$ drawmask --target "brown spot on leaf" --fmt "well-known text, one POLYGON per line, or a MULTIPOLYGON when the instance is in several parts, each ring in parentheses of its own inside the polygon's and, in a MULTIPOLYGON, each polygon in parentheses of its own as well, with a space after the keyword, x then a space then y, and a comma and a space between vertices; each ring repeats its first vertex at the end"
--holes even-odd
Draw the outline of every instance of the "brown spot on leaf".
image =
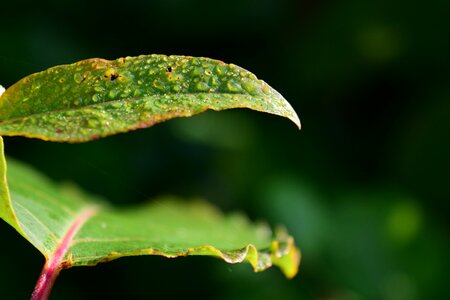
POLYGON ((116 80, 116 79, 121 76, 120 75, 115 68, 110 68, 105 71, 104 76, 105 78, 109 78, 112 81, 116 80))
POLYGON ((91 136, 91 140, 95 140, 101 138, 101 135, 100 134, 96 134, 91 136))

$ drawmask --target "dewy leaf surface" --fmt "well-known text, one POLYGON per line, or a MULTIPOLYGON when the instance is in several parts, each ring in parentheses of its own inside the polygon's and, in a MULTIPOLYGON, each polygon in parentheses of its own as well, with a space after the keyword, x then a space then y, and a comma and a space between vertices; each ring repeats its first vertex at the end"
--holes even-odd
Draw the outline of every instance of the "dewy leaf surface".
POLYGON ((125 256, 148 255, 159 255, 171 258, 190 255, 205 255, 219 257, 229 263, 249 262, 256 271, 261 271, 273 265, 279 266, 286 276, 290 278, 296 275, 300 258, 300 254, 291 237, 281 230, 273 236, 270 230, 265 226, 252 224, 243 216, 235 214, 225 216, 209 205, 201 201, 185 202, 174 199, 161 199, 146 205, 125 209, 114 209, 101 201, 72 188, 57 187, 47 179, 32 169, 18 162, 10 161, 7 168, 3 154, 3 144, 0 136, 1 151, 0 166, 1 179, 0 186, 0 216, 12 226, 47 258, 47 262, 55 260, 58 255, 57 264, 62 268, 91 265, 112 260, 125 256))
POLYGON ((129 57, 110 61, 102 59, 90 59, 67 65, 57 66, 24 78, 6 90, 0 97, 0 135, 19 135, 47 140, 69 142, 81 142, 135 129, 144 128, 175 117, 188 117, 209 109, 218 111, 233 108, 246 108, 287 117, 301 127, 298 117, 288 102, 276 91, 253 74, 237 66, 206 58, 178 56, 148 55, 149 56, 129 57))

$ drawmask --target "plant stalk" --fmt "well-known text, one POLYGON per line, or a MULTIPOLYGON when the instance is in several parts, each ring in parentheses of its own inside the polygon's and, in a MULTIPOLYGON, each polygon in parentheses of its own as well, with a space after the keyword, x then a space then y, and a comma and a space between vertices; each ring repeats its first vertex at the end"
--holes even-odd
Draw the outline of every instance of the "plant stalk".
POLYGON ((60 265, 55 265, 52 261, 48 260, 44 266, 31 297, 31 300, 47 300, 50 294, 53 287, 55 281, 59 274, 61 269, 62 269, 60 265))

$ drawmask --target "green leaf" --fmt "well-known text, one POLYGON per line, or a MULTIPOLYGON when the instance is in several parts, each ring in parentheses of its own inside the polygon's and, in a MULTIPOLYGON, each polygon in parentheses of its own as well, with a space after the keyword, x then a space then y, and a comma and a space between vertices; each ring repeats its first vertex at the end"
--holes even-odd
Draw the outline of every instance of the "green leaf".
POLYGON ((300 127, 300 122, 295 112, 287 101, 276 91, 253 74, 237 66, 206 58, 178 56, 151 55, 145 56, 121 58, 113 61, 98 59, 90 59, 67 65, 57 66, 24 78, 6 90, 0 97, 0 135, 18 135, 54 141, 73 142, 82 142, 126 131, 148 127, 160 122, 177 117, 188 117, 210 109, 218 111, 233 108, 246 108, 287 117, 300 127))
POLYGON ((3 143, 0 136, 1 157, 0 162, 0 217, 16 229, 19 233, 39 250, 47 259, 46 267, 58 269, 79 266, 93 265, 126 256, 147 255, 159 255, 171 258, 190 255, 204 255, 218 257, 229 263, 249 262, 256 271, 261 271, 273 265, 279 266, 288 278, 292 278, 297 272, 300 258, 300 254, 291 237, 283 230, 278 230, 274 237, 266 226, 252 224, 240 214, 234 214, 225 216, 205 202, 197 201, 185 202, 172 198, 160 199, 141 206, 124 209, 117 209, 109 206, 100 200, 69 187, 58 187, 36 171, 20 163, 10 160, 7 169, 3 152, 3 143))

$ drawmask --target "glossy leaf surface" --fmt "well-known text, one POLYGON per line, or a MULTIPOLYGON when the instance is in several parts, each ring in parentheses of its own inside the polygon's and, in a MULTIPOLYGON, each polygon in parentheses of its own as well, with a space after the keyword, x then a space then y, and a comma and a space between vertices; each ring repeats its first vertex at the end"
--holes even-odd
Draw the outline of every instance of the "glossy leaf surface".
POLYGON ((278 265, 289 279, 297 273, 300 255, 291 238, 283 231, 278 231, 274 236, 266 226, 252 224, 240 214, 234 214, 225 216, 209 205, 202 201, 184 202, 171 198, 158 200, 142 206, 119 210, 109 206, 100 200, 69 187, 59 187, 31 168, 14 161, 10 161, 7 168, 3 154, 0 163, 0 216, 41 252, 47 259, 63 268, 92 265, 126 256, 147 255, 159 255, 167 257, 174 257, 192 255, 203 255, 219 257, 229 263, 249 262, 256 271, 261 271, 273 265, 278 265))
POLYGON ((237 66, 206 58, 178 56, 149 55, 145 56, 121 58, 113 61, 101 59, 90 59, 67 65, 57 66, 24 78, 6 90, 0 97, 0 135, 18 135, 55 141, 82 142, 126 131, 148 127, 171 118, 192 116, 209 109, 218 111, 233 108, 246 108, 287 117, 301 127, 298 117, 288 102, 276 91, 253 74, 237 66))

